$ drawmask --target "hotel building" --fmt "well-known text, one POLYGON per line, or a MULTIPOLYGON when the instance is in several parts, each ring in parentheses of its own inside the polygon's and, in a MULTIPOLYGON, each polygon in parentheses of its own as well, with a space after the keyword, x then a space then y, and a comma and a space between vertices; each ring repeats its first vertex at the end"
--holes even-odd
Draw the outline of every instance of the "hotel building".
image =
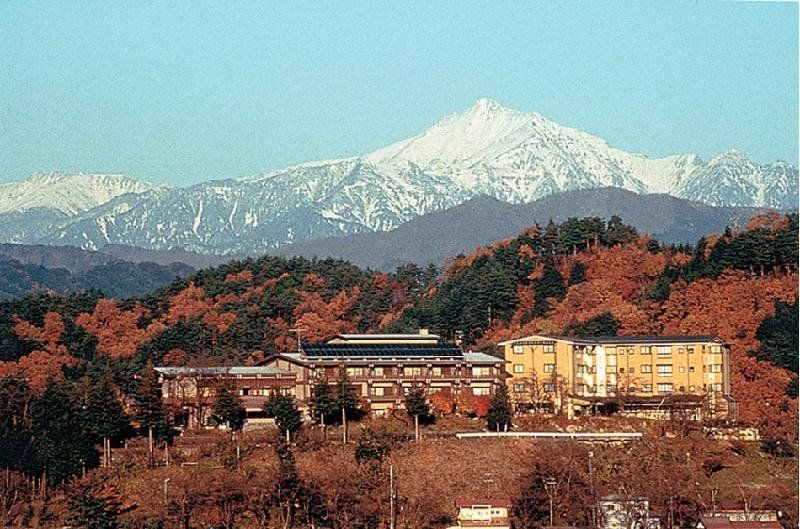
POLYGON ((731 397, 730 376, 730 348, 716 336, 623 336, 580 338, 542 335, 532 335, 501 342, 509 378, 508 383, 512 398, 519 409, 540 409, 571 416, 575 413, 612 406, 624 412, 651 416, 672 413, 679 408, 687 411, 695 418, 705 417, 730 418, 735 412, 735 403, 731 397))

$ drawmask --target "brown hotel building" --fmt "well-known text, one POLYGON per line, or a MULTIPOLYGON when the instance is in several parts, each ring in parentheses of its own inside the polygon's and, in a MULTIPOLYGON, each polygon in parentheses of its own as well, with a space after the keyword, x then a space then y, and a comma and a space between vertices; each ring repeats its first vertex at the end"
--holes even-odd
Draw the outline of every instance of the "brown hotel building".
POLYGON ((439 336, 422 331, 418 334, 342 334, 323 344, 303 344, 298 352, 277 354, 264 360, 261 365, 296 374, 295 396, 302 402, 306 402, 316 381, 324 378, 333 383, 339 378, 340 370, 344 369, 357 394, 374 416, 382 416, 389 410, 402 407, 405 392, 411 387, 424 385, 430 394, 447 389, 454 393, 467 389, 475 395, 491 395, 496 385, 505 378, 505 363, 503 359, 481 353, 463 351, 456 345, 442 341, 439 336))
POLYGON ((324 378, 334 384, 344 369, 358 398, 374 416, 383 416, 390 410, 402 407, 405 393, 411 387, 424 385, 430 394, 444 390, 456 393, 465 389, 476 395, 492 395, 496 386, 506 377, 505 360, 477 352, 464 352, 456 345, 442 341, 439 336, 422 331, 418 334, 342 334, 323 344, 302 344, 297 352, 273 354, 256 366, 212 367, 208 368, 166 367, 155 368, 161 377, 163 396, 189 427, 207 423, 214 400, 215 387, 224 382, 234 387, 246 408, 249 422, 263 420, 262 406, 271 392, 276 391, 295 396, 305 409, 315 383, 324 378))

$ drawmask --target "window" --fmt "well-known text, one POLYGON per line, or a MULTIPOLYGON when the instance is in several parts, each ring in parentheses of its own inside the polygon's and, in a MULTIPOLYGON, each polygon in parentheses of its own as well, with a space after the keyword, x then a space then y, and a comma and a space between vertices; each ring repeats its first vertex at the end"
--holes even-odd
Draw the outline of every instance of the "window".
POLYGON ((385 389, 387 388, 381 387, 372 387, 371 390, 371 395, 376 396, 384 396, 385 394, 385 389))
POLYGON ((670 383, 658 383, 657 385, 658 393, 661 394, 665 394, 672 393, 673 391, 673 385, 670 383))
POLYGON ((625 373, 626 370, 625 367, 620 367, 619 369, 619 373, 625 373))
POLYGON ((442 375, 442 368, 438 366, 431 368, 431 376, 433 376, 438 377, 442 375))
POLYGON ((635 367, 631 366, 630 368, 629 366, 628 372, 631 373, 635 373, 635 367))
POLYGON ((660 364, 658 365, 657 366, 657 371, 660 377, 661 376, 671 376, 673 372, 673 366, 670 364, 660 364))
POLYGON ((518 354, 522 354, 524 351, 524 346, 522 345, 514 344, 513 347, 513 353, 518 354))
POLYGON ((652 366, 650 365, 642 365, 641 368, 641 373, 652 373, 652 366))
POLYGON ((722 371, 722 364, 713 364, 711 367, 711 372, 716 373, 721 373, 722 371))
POLYGON ((554 391, 554 385, 551 383, 543 383, 543 388, 544 392, 551 393, 554 391))
POLYGON ((363 368, 361 367, 348 367, 346 370, 347 376, 352 377, 363 376, 363 368))
POLYGON ((641 346, 640 349, 640 353, 643 355, 647 355, 651 354, 651 347, 649 346, 641 346))
POLYGON ((596 373, 597 371, 597 367, 595 366, 591 366, 589 370, 590 373, 596 373))
POLYGON ((548 364, 544 364, 543 369, 544 373, 553 373, 555 370, 555 364, 551 363, 546 363, 548 364))
POLYGON ((520 384, 518 383, 513 385, 513 391, 517 393, 522 393, 526 391, 526 388, 525 384, 520 384))
POLYGON ((634 354, 635 351, 633 347, 628 347, 627 349, 627 353, 630 355, 634 354))
POLYGON ((679 368, 679 372, 682 373, 686 372, 685 371, 685 367, 684 366, 680 366, 679 368))
POLYGON ((696 351, 694 351, 694 347, 687 347, 687 354, 692 354, 696 351))
POLYGON ((678 347, 678 354, 683 354, 684 352, 684 347, 678 347))
POLYGON ((374 366, 373 371, 374 376, 378 376, 379 377, 384 376, 384 368, 382 367, 375 367, 374 366))
POLYGON ((689 387, 689 391, 690 393, 694 393, 696 391, 696 387, 694 385, 690 385, 689 387))
POLYGON ((722 349, 720 345, 712 345, 710 348, 710 352, 713 354, 720 354, 722 353, 722 349))
POLYGON ((586 391, 586 385, 584 384, 576 384, 576 393, 581 395, 585 393, 586 391))
POLYGON ((490 393, 490 388, 486 387, 472 387, 472 389, 473 395, 480 396, 489 395, 490 393))
POLYGON ((661 345, 656 347, 657 355, 662 356, 667 356, 671 355, 672 351, 671 350, 671 346, 667 345, 661 345))
POLYGON ((590 392, 593 393, 597 393, 597 387, 596 385, 592 385, 590 388, 590 392))
POLYGON ((555 353, 554 344, 545 344, 543 347, 543 352, 546 353, 555 353))
POLYGON ((524 373, 524 364, 514 364, 513 367, 513 372, 516 373, 524 373))
POLYGON ((607 355, 610 356, 616 356, 616 348, 614 347, 608 347, 606 350, 607 355))
POLYGON ((472 367, 471 369, 471 373, 473 377, 489 376, 491 373, 491 368, 489 367, 472 367))
POLYGON ((642 392, 647 393, 652 393, 652 385, 650 384, 643 384, 642 387, 642 392))
POLYGON ((713 391, 717 392, 721 392, 722 390, 722 384, 720 383, 716 383, 712 385, 712 387, 713 391))
POLYGON ((693 366, 689 366, 688 371, 690 373, 694 373, 695 371, 695 367, 693 366))
POLYGON ((584 374, 586 371, 586 366, 584 365, 577 365, 576 368, 576 374, 584 374))
POLYGON ((610 394, 615 394, 617 390, 617 386, 615 385, 607 385, 607 392, 610 394))
POLYGON ((422 368, 418 366, 415 366, 411 367, 404 367, 403 370, 403 375, 407 377, 412 376, 421 376, 422 374, 422 368))
POLYGON ((685 393, 685 386, 680 386, 679 388, 679 392, 684 393, 685 393))

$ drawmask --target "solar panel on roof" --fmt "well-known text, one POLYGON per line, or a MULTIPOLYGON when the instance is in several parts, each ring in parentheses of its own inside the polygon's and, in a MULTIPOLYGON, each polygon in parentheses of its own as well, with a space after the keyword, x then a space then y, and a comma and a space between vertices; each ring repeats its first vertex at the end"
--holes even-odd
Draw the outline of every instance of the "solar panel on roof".
POLYGON ((462 357, 462 352, 457 346, 449 344, 334 344, 303 344, 303 350, 306 356, 325 357, 453 357, 462 357))

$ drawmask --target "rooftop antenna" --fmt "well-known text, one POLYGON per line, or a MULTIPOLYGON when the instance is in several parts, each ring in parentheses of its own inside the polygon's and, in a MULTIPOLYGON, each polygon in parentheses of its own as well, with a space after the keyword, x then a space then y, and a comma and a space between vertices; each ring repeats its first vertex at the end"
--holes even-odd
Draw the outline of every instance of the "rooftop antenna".
POLYGON ((302 352, 301 343, 301 333, 306 331, 308 329, 298 328, 292 328, 288 331, 296 333, 297 339, 296 337, 297 343, 297 351, 298 353, 302 352))

